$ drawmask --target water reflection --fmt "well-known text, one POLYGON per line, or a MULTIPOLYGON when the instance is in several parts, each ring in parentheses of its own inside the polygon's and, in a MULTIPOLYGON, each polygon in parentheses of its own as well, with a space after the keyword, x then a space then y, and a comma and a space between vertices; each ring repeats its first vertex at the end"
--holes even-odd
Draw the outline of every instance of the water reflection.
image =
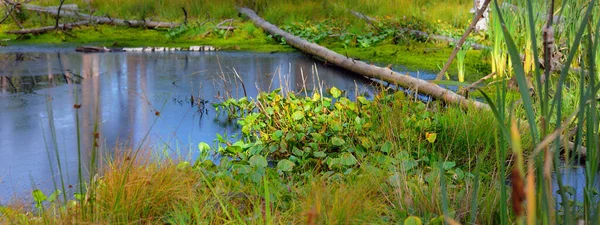
POLYGON ((196 53, 104 53, 82 54, 61 49, 55 50, 34 50, 0 52, 0 155, 0 203, 5 202, 12 196, 27 196, 33 184, 47 192, 53 189, 51 177, 57 178, 60 174, 50 172, 50 165, 56 170, 53 139, 50 130, 56 131, 57 149, 60 155, 67 185, 77 183, 77 141, 76 122, 79 118, 83 161, 87 161, 94 142, 93 137, 95 121, 98 121, 100 149, 109 149, 119 142, 138 144, 145 138, 174 154, 178 151, 187 152, 201 141, 212 143, 216 133, 233 134, 238 130, 230 123, 215 117, 212 106, 200 111, 191 103, 192 97, 213 103, 227 97, 256 96, 258 92, 284 88, 295 91, 322 86, 326 88, 333 86, 346 90, 349 96, 360 94, 373 95, 369 81, 339 69, 326 66, 300 54, 288 53, 280 54, 230 53, 224 52, 196 53), (49 110, 54 118, 54 129, 49 126, 49 110), (77 119, 74 104, 82 104, 77 119), (50 160, 47 151, 51 152, 50 160))

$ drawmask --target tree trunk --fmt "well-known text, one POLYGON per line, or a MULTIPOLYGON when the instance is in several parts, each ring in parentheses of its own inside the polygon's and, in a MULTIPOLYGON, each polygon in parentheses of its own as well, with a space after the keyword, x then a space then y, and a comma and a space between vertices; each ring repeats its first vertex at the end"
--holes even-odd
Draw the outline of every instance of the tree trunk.
POLYGON ((470 107, 481 109, 486 109, 490 108, 487 104, 467 99, 449 90, 423 80, 397 73, 388 68, 379 67, 341 55, 317 44, 312 43, 290 34, 269 23, 260 17, 251 9, 237 7, 238 11, 252 20, 255 24, 271 34, 283 37, 288 44, 308 54, 320 57, 325 61, 353 72, 369 77, 396 84, 410 90, 427 95, 430 95, 435 98, 451 104, 456 104, 466 109, 470 107))

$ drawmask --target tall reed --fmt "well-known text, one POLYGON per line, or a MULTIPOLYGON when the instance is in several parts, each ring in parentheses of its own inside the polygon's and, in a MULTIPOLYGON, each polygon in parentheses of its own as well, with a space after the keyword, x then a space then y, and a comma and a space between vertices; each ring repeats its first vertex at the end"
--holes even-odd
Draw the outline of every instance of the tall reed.
MULTIPOLYGON (((595 185, 599 159, 598 150, 598 110, 596 100, 599 87, 596 77, 596 58, 600 39, 597 16, 592 15, 597 0, 589 0, 584 4, 582 17, 576 25, 569 53, 557 81, 550 80, 551 69, 548 65, 543 72, 538 63, 535 63, 533 72, 536 80, 535 90, 536 96, 532 98, 527 87, 526 71, 521 61, 520 50, 507 26, 503 13, 497 15, 510 59, 513 66, 512 70, 518 83, 521 100, 517 103, 513 103, 507 108, 502 98, 493 101, 482 92, 494 112, 501 130, 500 137, 500 156, 497 163, 501 166, 500 179, 505 179, 511 170, 511 184, 502 186, 502 199, 508 199, 507 190, 512 188, 511 201, 512 207, 501 203, 500 223, 505 225, 514 222, 518 224, 536 224, 537 219, 543 224, 578 224, 580 219, 589 224, 595 224, 599 221, 598 200, 593 193, 599 190, 595 185), (578 206, 569 202, 578 201, 567 194, 567 186, 562 179, 561 172, 560 153, 564 145, 565 155, 571 151, 575 154, 584 154, 579 148, 585 144, 586 149, 585 168, 586 183, 584 190, 574 190, 584 192, 583 213, 578 215, 578 206), (568 116, 563 115, 565 80, 572 75, 579 80, 579 103, 575 111, 568 116), (520 145, 521 136, 517 126, 527 126, 533 138, 535 148, 530 152, 524 152, 520 145), (569 73, 570 68, 578 54, 586 55, 586 60, 581 61, 583 70, 578 74, 569 73), (512 149, 514 161, 510 168, 504 169, 507 149, 512 149), (513 111, 520 107, 525 113, 525 120, 521 120, 513 111), (575 141, 573 144, 565 131, 570 128, 575 131, 575 141), (558 188, 558 199, 554 199, 552 191, 554 183, 558 188), (527 211, 522 207, 527 202, 527 211), (529 170, 524 166, 530 165, 529 170)), ((553 12, 555 1, 548 3, 548 16, 546 24, 542 29, 543 34, 542 41, 544 48, 544 61, 548 64, 554 52, 550 52, 556 44, 554 40, 553 12)), ((527 0, 527 16, 529 31, 529 40, 532 46, 537 46, 536 34, 541 32, 536 26, 535 14, 531 0, 527 0)), ((538 61, 538 49, 532 48, 534 62, 538 61)), ((494 1, 494 9, 499 11, 500 7, 498 1, 494 1)), ((500 97, 505 94, 506 86, 501 89, 500 97)), ((564 164, 569 167, 570 161, 566 160, 564 164)))

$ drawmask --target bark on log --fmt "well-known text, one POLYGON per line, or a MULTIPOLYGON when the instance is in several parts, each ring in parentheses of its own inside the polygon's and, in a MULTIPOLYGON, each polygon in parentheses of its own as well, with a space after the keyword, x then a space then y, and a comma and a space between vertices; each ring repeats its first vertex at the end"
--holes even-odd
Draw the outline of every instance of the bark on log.
MULTIPOLYGON (((143 27, 152 29, 159 28, 171 28, 176 27, 180 25, 179 23, 167 22, 154 21, 140 20, 127 20, 115 18, 103 17, 98 17, 76 12, 68 11, 62 11, 59 16, 74 18, 84 20, 89 20, 95 23, 102 24, 110 24, 126 26, 135 27, 143 27)), ((45 13, 52 15, 58 15, 58 10, 52 7, 44 7, 28 4, 24 4, 24 6, 27 10, 45 13)))
MULTIPOLYGON (((56 27, 54 26, 45 26, 47 27, 33 28, 29 29, 17 30, 8 31, 5 33, 10 34, 21 34, 19 35, 28 34, 42 34, 56 29, 56 27)), ((89 25, 89 21, 80 21, 80 22, 61 24, 58 25, 58 29, 67 30, 72 28, 73 27, 89 25)))
POLYGON ((456 104, 466 109, 472 107, 480 109, 486 109, 490 108, 487 104, 467 99, 449 90, 429 82, 395 72, 390 69, 367 64, 367 63, 349 58, 328 49, 317 44, 309 42, 286 32, 280 29, 274 25, 269 23, 260 17, 252 9, 237 7, 238 11, 252 20, 256 25, 269 33, 283 37, 288 44, 308 54, 322 58, 326 62, 365 76, 381 80, 386 82, 393 83, 416 92, 431 96, 447 103, 456 104))

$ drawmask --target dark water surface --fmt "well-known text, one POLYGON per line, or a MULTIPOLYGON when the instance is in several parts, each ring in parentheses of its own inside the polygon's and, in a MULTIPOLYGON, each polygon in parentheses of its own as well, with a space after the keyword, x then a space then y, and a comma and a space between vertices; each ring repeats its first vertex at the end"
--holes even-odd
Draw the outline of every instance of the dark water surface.
MULTIPOLYGON (((371 96, 376 92, 369 80, 341 69, 325 65, 299 53, 182 52, 140 53, 78 53, 69 48, 49 47, 16 47, 0 48, 0 204, 7 203, 12 197, 27 198, 33 188, 39 188, 48 194, 54 189, 52 179, 61 177, 56 166, 54 139, 57 144, 66 185, 75 185, 77 181, 77 143, 75 97, 81 105, 79 111, 82 157, 84 162, 88 162, 92 148, 95 119, 98 118, 100 149, 112 150, 117 143, 136 145, 143 141, 161 152, 155 154, 180 155, 193 158, 198 142, 212 143, 216 134, 233 134, 237 132, 236 125, 217 117, 211 103, 217 103, 227 97, 244 97, 244 90, 239 79, 243 81, 247 96, 252 98, 260 91, 267 91, 281 88, 301 93, 304 87, 311 89, 322 85, 324 89, 334 86, 345 91, 348 96, 363 95, 371 96), (51 114, 55 126, 49 125, 51 114), (55 131, 55 139, 50 131, 55 131)), ((565 169, 560 173, 566 183, 578 190, 575 199, 580 200, 585 181, 581 166, 573 169, 565 169)), ((410 75, 424 79, 433 78, 436 74, 410 72, 410 75)))
POLYGON ((67 185, 77 183, 77 145, 76 118, 74 106, 76 96, 81 104, 79 118, 82 140, 83 161, 87 162, 90 156, 95 118, 99 121, 100 148, 112 150, 116 143, 130 143, 136 145, 147 136, 148 143, 169 154, 180 154, 186 156, 202 141, 212 143, 216 133, 236 133, 235 125, 216 117, 214 109, 211 105, 228 96, 243 97, 245 92, 234 71, 238 73, 245 86, 248 97, 255 97, 259 90, 266 91, 282 88, 286 90, 301 91, 303 87, 314 88, 320 81, 324 88, 335 86, 347 92, 348 96, 354 96, 357 90, 360 94, 372 95, 374 91, 368 80, 340 69, 324 65, 298 53, 276 53, 202 52, 154 53, 77 53, 71 49, 49 48, 13 47, 0 49, 0 204, 15 196, 21 197, 28 196, 34 185, 48 193, 53 189, 51 177, 58 178, 53 140, 57 140, 58 150, 63 166, 63 176, 67 185), (54 118, 54 129, 49 124, 50 110, 54 118), (197 103, 202 100, 208 101, 203 107, 197 103), (51 129, 55 131, 56 138, 52 138, 51 129), (194 105, 190 102, 194 95, 194 105), (51 162, 54 170, 50 170, 51 162))

